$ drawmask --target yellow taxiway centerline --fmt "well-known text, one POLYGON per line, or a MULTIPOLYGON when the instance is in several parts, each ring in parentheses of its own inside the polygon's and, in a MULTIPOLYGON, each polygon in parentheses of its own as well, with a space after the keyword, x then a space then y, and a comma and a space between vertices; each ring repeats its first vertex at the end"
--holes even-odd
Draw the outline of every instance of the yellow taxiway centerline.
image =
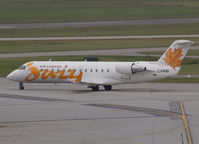
POLYGON ((185 113, 184 106, 183 107, 183 103, 184 102, 180 101, 180 105, 182 113, 182 116, 181 117, 183 120, 186 131, 187 136, 188 140, 188 144, 192 144, 192 141, 190 132, 187 120, 185 113))

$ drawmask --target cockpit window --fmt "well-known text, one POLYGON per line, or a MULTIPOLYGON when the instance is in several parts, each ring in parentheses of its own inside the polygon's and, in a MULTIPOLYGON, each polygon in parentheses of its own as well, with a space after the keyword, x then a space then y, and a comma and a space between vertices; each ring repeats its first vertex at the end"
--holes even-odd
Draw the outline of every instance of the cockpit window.
POLYGON ((26 69, 26 66, 21 66, 17 69, 24 70, 26 69))

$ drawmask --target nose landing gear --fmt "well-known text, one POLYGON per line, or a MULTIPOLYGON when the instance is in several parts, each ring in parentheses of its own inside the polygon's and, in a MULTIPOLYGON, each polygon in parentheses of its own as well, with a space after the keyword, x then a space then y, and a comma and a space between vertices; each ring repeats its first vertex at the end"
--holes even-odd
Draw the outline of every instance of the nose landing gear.
POLYGON ((20 90, 24 90, 23 82, 20 82, 19 84, 19 88, 20 90))
MULTIPOLYGON (((93 85, 95 86, 91 86, 87 87, 92 89, 92 91, 99 91, 99 86, 97 85, 93 85)), ((110 85, 104 85, 105 92, 106 91, 111 91, 112 90, 112 86, 110 85)))

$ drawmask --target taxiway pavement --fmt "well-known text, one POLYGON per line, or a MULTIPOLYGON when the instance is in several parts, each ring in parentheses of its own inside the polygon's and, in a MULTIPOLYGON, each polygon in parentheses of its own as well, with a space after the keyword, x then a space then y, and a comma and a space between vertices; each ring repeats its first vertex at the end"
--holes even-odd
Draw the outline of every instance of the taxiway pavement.
POLYGON ((199 139, 199 88, 199 84, 152 83, 134 84, 114 86, 112 91, 105 91, 102 89, 98 92, 93 92, 88 89, 86 85, 60 84, 56 85, 50 84, 25 84, 25 90, 18 90, 18 84, 1 77, 0 82, 0 144, 36 144, 100 144, 104 143, 109 144, 130 144, 134 143, 151 144, 183 143, 187 143, 186 131, 183 124, 183 120, 179 117, 180 110, 179 106, 179 102, 183 100, 185 112, 186 112, 193 143, 198 143, 199 139))
POLYGON ((30 37, 14 38, 0 38, 0 41, 35 41, 52 40, 99 40, 116 39, 144 39, 161 38, 198 38, 199 36, 198 34, 194 34, 190 35, 153 35, 143 36, 145 35, 137 36, 91 36, 75 37, 30 37))
POLYGON ((0 29, 21 29, 38 28, 53 28, 70 27, 88 27, 105 26, 119 26, 136 25, 153 24, 169 24, 186 23, 195 23, 199 22, 199 18, 177 18, 175 19, 153 19, 135 20, 129 20, 111 21, 106 21, 88 22, 74 22, 56 23, 35 23, 17 24, 0 24, 0 29))

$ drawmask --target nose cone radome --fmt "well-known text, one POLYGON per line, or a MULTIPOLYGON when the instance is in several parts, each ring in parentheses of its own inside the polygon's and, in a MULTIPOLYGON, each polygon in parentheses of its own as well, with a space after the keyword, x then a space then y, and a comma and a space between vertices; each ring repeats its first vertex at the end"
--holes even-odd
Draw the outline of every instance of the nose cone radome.
POLYGON ((8 73, 7 77, 10 81, 11 80, 15 81, 16 73, 14 70, 13 73, 12 71, 9 75, 8 73))
POLYGON ((6 78, 10 80, 11 79, 11 75, 9 73, 6 78))
POLYGON ((16 69, 16 70, 10 73, 7 77, 9 80, 20 82, 24 82, 25 80, 26 72, 23 70, 16 69))

